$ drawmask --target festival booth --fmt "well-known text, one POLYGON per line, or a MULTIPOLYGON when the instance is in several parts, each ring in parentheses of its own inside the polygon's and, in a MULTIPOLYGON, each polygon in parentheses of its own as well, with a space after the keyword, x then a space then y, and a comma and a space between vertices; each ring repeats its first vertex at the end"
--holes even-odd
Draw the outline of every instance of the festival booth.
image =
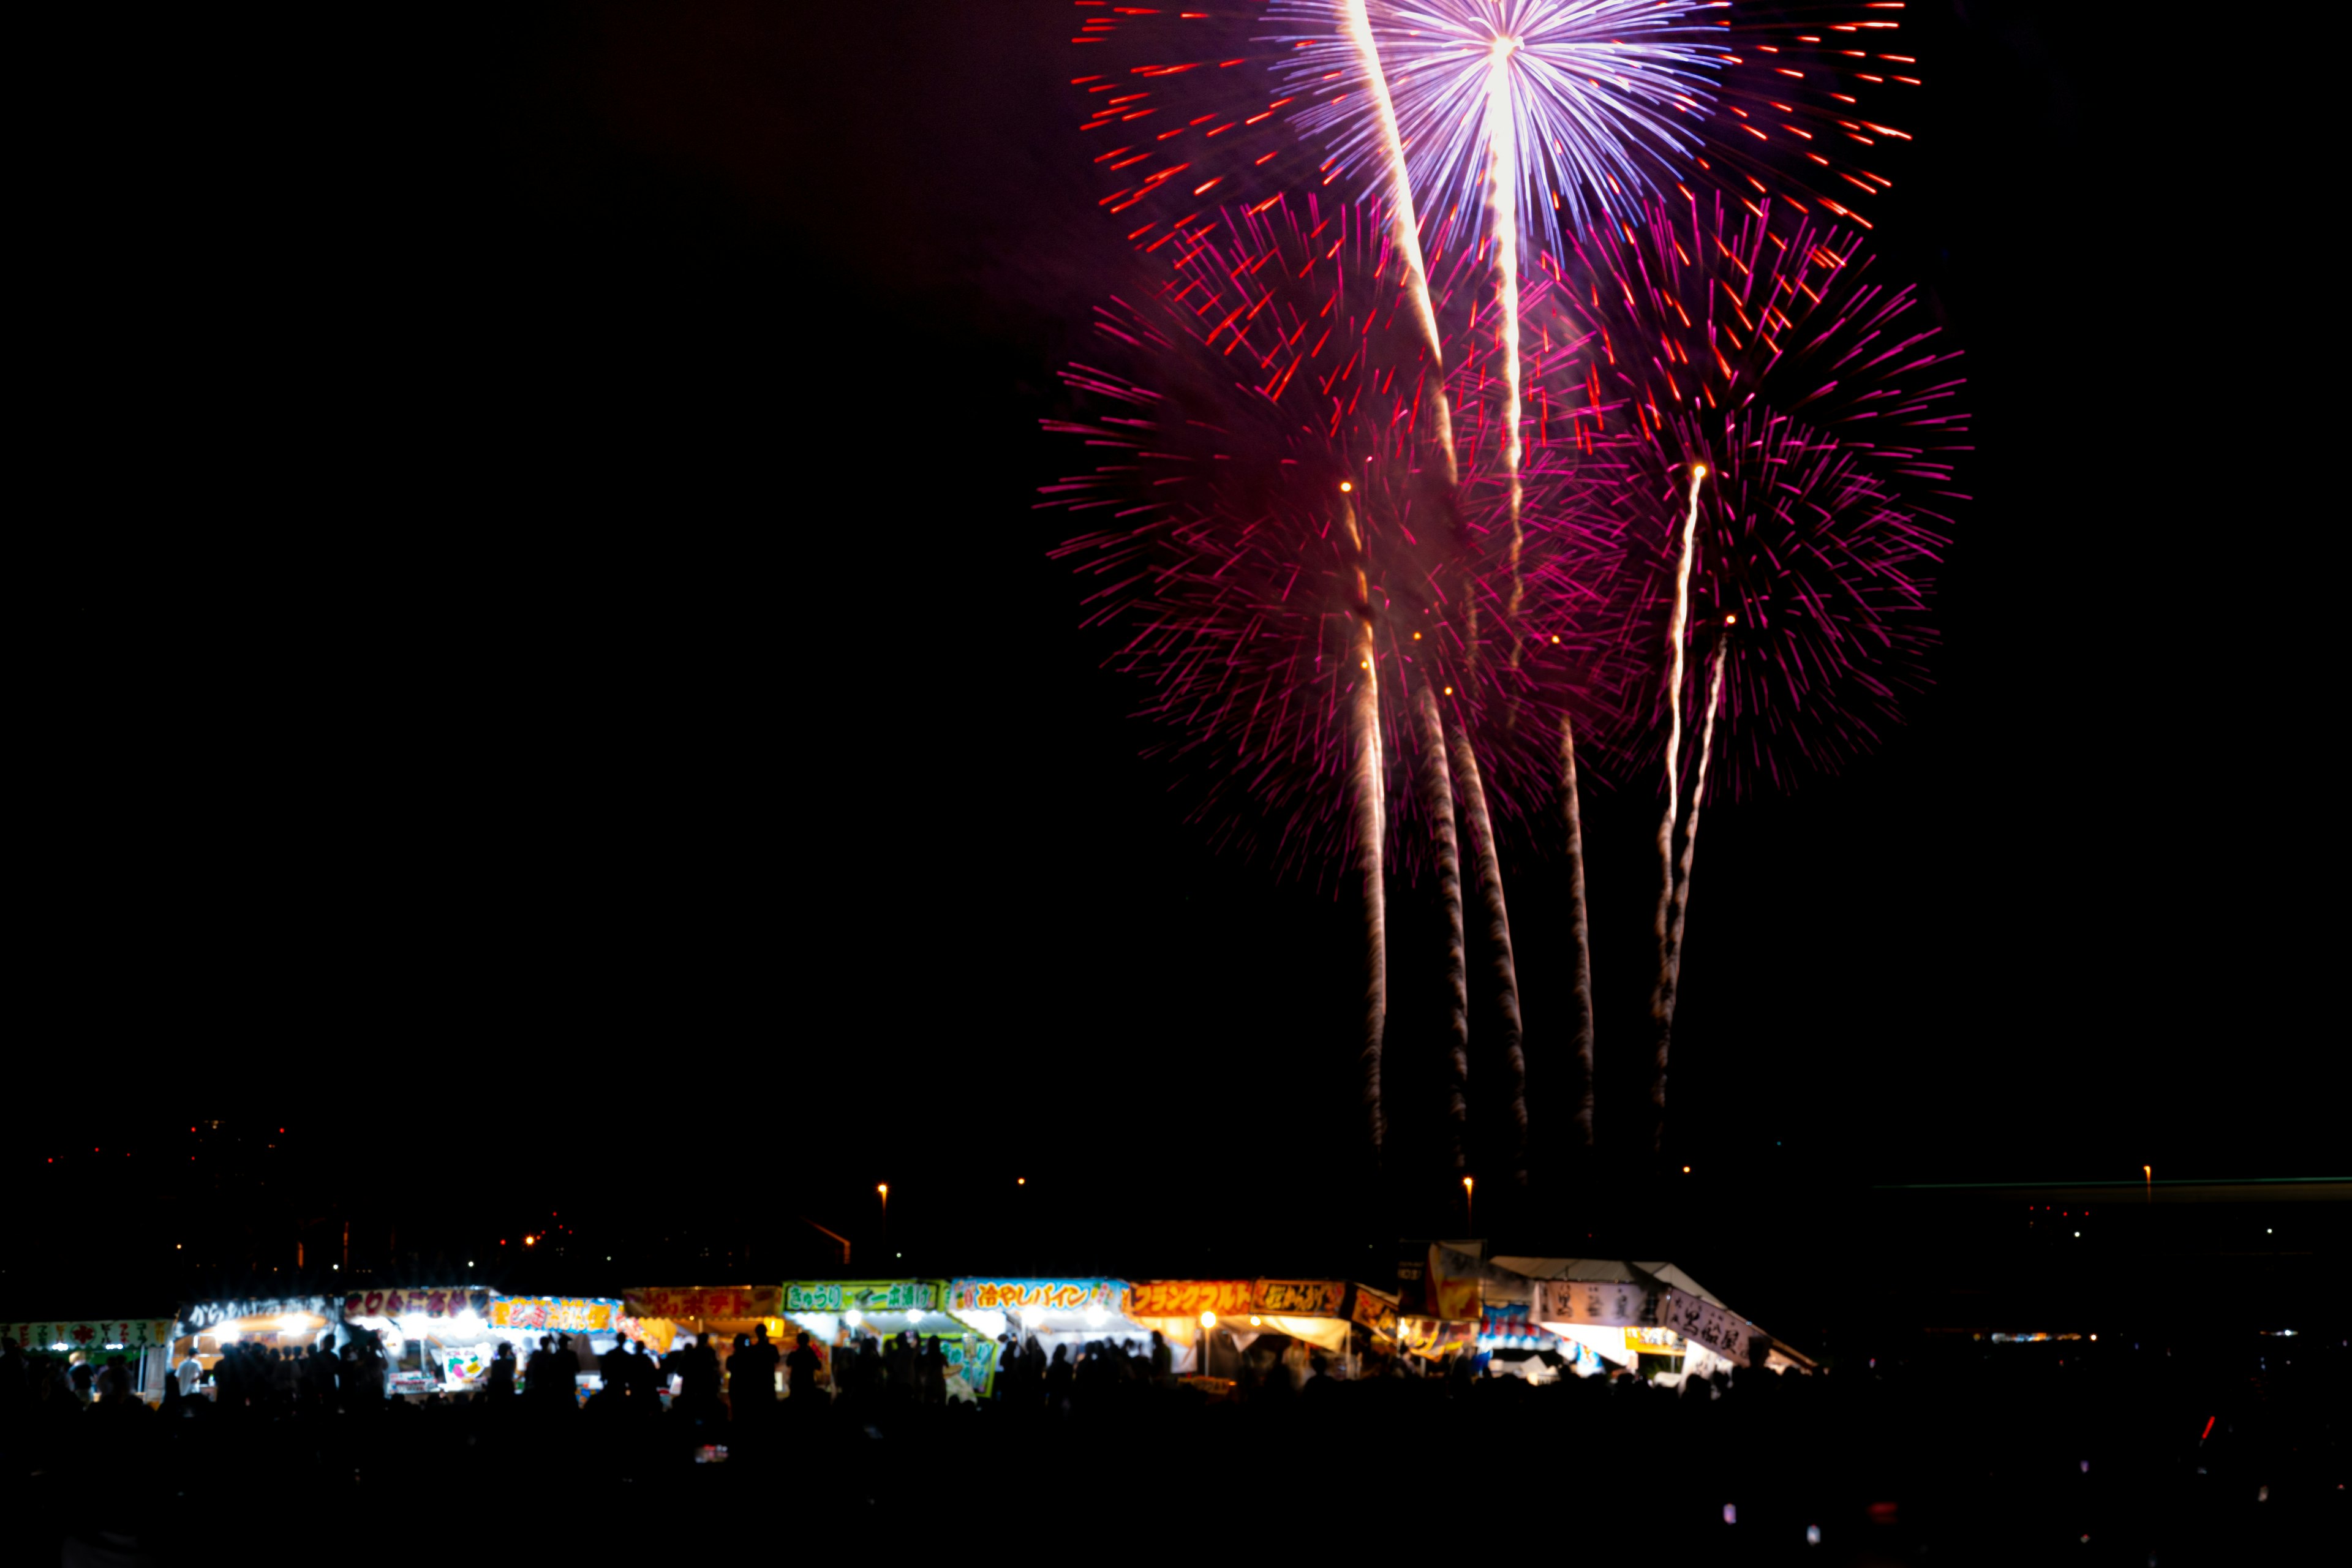
POLYGON ((1507 1305, 1528 1300, 1530 1282, 1507 1269, 1485 1262, 1478 1254, 1479 1243, 1431 1243, 1399 1260, 1400 1296, 1394 1310, 1395 1336, 1401 1353, 1433 1366, 1478 1354, 1482 1325, 1488 1303, 1507 1305))
MULTIPOLYGON (((745 1285, 727 1287, 642 1287, 624 1289, 620 1335, 640 1342, 662 1357, 689 1343, 708 1343, 717 1355, 723 1373, 736 1335, 754 1335, 762 1326, 780 1352, 789 1352, 795 1330, 783 1312, 784 1286, 777 1285, 745 1285)), ((778 1370, 778 1392, 782 1393, 783 1373, 778 1370)))
POLYGON ((939 1342, 948 1367, 950 1397, 960 1398, 984 1393, 994 1368, 997 1345, 951 1311, 950 1282, 940 1279, 799 1282, 783 1286, 784 1317, 824 1349, 829 1372, 832 1352, 860 1334, 887 1342, 904 1331, 939 1342))
POLYGON ((495 1337, 515 1344, 520 1357, 535 1351, 541 1337, 569 1335, 579 1363, 576 1396, 583 1404, 591 1394, 604 1387, 599 1358, 613 1352, 622 1335, 624 1303, 618 1299, 593 1298, 509 1297, 493 1293, 489 1304, 489 1326, 495 1337))
POLYGON ((1353 1312, 1369 1309, 1375 1320, 1393 1300, 1359 1288, 1353 1302, 1346 1281, 1262 1279, 1254 1280, 1160 1280, 1134 1282, 1128 1289, 1128 1316, 1141 1331, 1160 1332, 1174 1353, 1174 1371, 1181 1375, 1234 1376, 1254 1347, 1272 1351, 1297 1379, 1305 1376, 1309 1356, 1317 1350, 1351 1363, 1353 1312))
POLYGON ((950 1310, 987 1345, 988 1363, 965 1374, 975 1394, 986 1394, 1003 1336, 1011 1332, 1016 1343, 1034 1336, 1049 1356, 1056 1346, 1067 1346, 1074 1357, 1087 1342, 1108 1340, 1120 1342, 1131 1352, 1148 1354, 1150 1328, 1136 1321, 1129 1310, 1127 1282, 1104 1279, 960 1279, 950 1283, 950 1310))
POLYGON ((192 1304, 184 1308, 172 1330, 168 1363, 176 1366, 193 1354, 208 1377, 226 1346, 242 1342, 274 1350, 291 1350, 306 1353, 312 1344, 334 1344, 341 1312, 341 1302, 333 1296, 317 1295, 266 1299, 251 1299, 192 1304))
POLYGON ((389 1392, 395 1396, 418 1399, 428 1394, 469 1392, 483 1383, 499 1342, 524 1342, 516 1331, 493 1326, 494 1292, 477 1287, 351 1290, 341 1298, 339 1345, 362 1331, 373 1333, 386 1356, 389 1392))
POLYGON ((1589 1349, 1601 1367, 1639 1370, 1651 1356, 1654 1380, 1672 1385, 1688 1377, 1710 1377, 1736 1366, 1759 1366, 1776 1372, 1813 1369, 1811 1360, 1770 1337, 1671 1263, 1591 1259, 1506 1258, 1497 1262, 1535 1280, 1532 1320, 1543 1331, 1589 1349))
POLYGON ((67 1361, 79 1351, 92 1363, 102 1368, 112 1357, 121 1356, 131 1382, 131 1390, 152 1404, 162 1399, 163 1378, 169 1373, 173 1321, 142 1319, 91 1321, 54 1321, 0 1323, 0 1333, 15 1340, 27 1356, 67 1361))

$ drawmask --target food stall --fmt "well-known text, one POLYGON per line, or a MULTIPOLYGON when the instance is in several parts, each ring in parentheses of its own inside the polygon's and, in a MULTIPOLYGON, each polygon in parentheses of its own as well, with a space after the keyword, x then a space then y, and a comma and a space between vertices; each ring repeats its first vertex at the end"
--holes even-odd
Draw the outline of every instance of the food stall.
POLYGON ((1256 1281, 1246 1279, 1195 1280, 1158 1279, 1129 1282, 1126 1311, 1131 1320, 1147 1331, 1159 1331, 1171 1349, 1174 1373, 1181 1376, 1213 1376, 1212 1367, 1221 1364, 1228 1375, 1239 1368, 1214 1345, 1221 1326, 1250 1316, 1256 1281))
MULTIPOLYGON (((705 1342, 714 1349, 723 1372, 736 1334, 752 1335, 762 1326, 781 1352, 789 1352, 794 1329, 782 1313, 783 1287, 780 1285, 742 1285, 720 1287, 641 1287, 624 1289, 619 1331, 623 1337, 642 1342, 656 1354, 666 1356, 675 1348, 705 1342)), ((781 1394, 784 1374, 780 1369, 776 1375, 781 1394)))
POLYGON ((341 1312, 341 1301, 333 1296, 310 1295, 263 1299, 248 1299, 192 1304, 184 1308, 173 1328, 168 1363, 176 1366, 193 1353, 208 1377, 226 1346, 240 1342, 272 1350, 291 1350, 306 1353, 311 1345, 334 1342, 341 1312))
POLYGON ((161 1400, 163 1377, 169 1373, 173 1322, 169 1320, 60 1321, 0 1323, 0 1333, 13 1339, 29 1357, 66 1363, 79 1351, 92 1363, 101 1368, 117 1356, 121 1357, 132 1390, 151 1404, 161 1400))
POLYGON ((514 1331, 499 1330, 491 1321, 495 1293, 478 1286, 352 1290, 342 1297, 341 1318, 347 1341, 354 1331, 373 1331, 387 1358, 390 1394, 403 1397, 420 1397, 430 1393, 466 1393, 481 1385, 499 1342, 521 1342, 514 1331))
POLYGON ((583 1400, 604 1385, 596 1359, 613 1351, 621 1336, 624 1304, 619 1299, 590 1298, 512 1297, 493 1293, 489 1304, 488 1324, 497 1336, 517 1345, 519 1355, 535 1351, 541 1337, 570 1335, 582 1369, 577 1376, 578 1397, 583 1400))
POLYGON ((824 1350, 830 1370, 832 1352, 860 1334, 887 1342, 904 1332, 939 1342, 947 1363, 950 1397, 984 1393, 994 1370, 997 1342, 950 1310, 951 1291, 944 1279, 788 1282, 783 1288, 784 1317, 824 1350))
POLYGON ((1475 1244, 1413 1243, 1408 1257, 1399 1259, 1400 1298, 1396 1309, 1395 1339, 1402 1353, 1432 1364, 1477 1355, 1481 1324, 1489 1304, 1505 1305, 1528 1300, 1529 1281, 1483 1259, 1475 1244))
POLYGON ((1648 1371, 1656 1380, 1676 1384, 1685 1376, 1707 1377, 1737 1366, 1760 1366, 1773 1371, 1811 1370, 1811 1360, 1774 1341, 1671 1263, 1615 1260, 1513 1258, 1496 1262, 1536 1281, 1530 1319, 1548 1333, 1585 1347, 1605 1366, 1648 1371))
MULTIPOLYGON (((1178 1374, 1229 1377, 1238 1373, 1244 1354, 1271 1348, 1297 1381, 1306 1377, 1310 1356, 1319 1349, 1352 1371, 1351 1325, 1356 1312, 1356 1288, 1344 1281, 1269 1279, 1248 1280, 1159 1280, 1136 1282, 1129 1287, 1128 1316, 1146 1331, 1160 1331, 1171 1348, 1178 1374)), ((1375 1295, 1365 1299, 1375 1311, 1381 1299, 1375 1295)))
MULTIPOLYGON (((1131 1316, 1127 1282, 1108 1279, 1013 1279, 970 1278, 950 1282, 950 1312, 976 1332, 992 1357, 1001 1347, 1001 1337, 1010 1332, 1017 1344, 1034 1336, 1050 1357, 1056 1346, 1067 1346, 1074 1360, 1085 1343, 1106 1340, 1118 1342, 1131 1351, 1148 1354, 1150 1328, 1131 1316)), ((966 1374, 975 1392, 986 1394, 993 1361, 976 1376, 966 1374)))

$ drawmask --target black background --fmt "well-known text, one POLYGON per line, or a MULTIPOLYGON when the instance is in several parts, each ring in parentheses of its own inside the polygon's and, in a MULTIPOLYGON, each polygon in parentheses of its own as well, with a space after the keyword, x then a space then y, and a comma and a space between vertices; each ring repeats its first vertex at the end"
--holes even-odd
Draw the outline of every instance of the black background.
MULTIPOLYGON (((1460 1203, 1428 1153, 1425 905, 1398 897, 1392 1103, 1404 1154, 1385 1192, 1370 1182, 1355 1100, 1359 912, 1334 879, 1303 886, 1202 844, 1049 549, 1063 524, 1029 503, 1075 458, 1036 430, 1090 305, 1129 266, 1074 136, 1063 6, 912 5, 880 10, 717 5, 501 7, 498 18, 223 43, 113 154, 56 169, 44 285, 23 300, 44 349, 18 470, 29 480, 15 710, 17 931, 5 1299, 16 1313, 144 1310, 174 1241, 249 1273, 359 1215, 361 1268, 433 1269, 554 1224, 571 1258, 669 1276, 824 1267, 809 1221, 938 1268, 1372 1269, 1400 1231, 1461 1230, 1460 1203)), ((2313 223, 2289 132, 2182 59, 2185 37, 2117 35, 2104 15, 1978 2, 1910 8, 1918 135, 1874 236, 1968 351, 1978 453, 1942 592, 1937 685, 1881 752, 1790 796, 1711 804, 1696 877, 1677 1043, 1677 1149, 1715 1213, 1883 1182, 2326 1174, 2338 1161, 2328 595, 2313 223)), ((1602 1193, 1565 1165, 1559 868, 1523 852, 1506 863, 1528 1021, 1538 1184, 1517 1202, 1500 1189, 1490 1061, 1474 1078, 1482 1230, 1561 1250, 1599 1228, 1646 1253, 1664 1205, 1635 1179, 1602 1193)), ((1630 786, 1587 798, 1606 1129, 1633 1126, 1647 982, 1653 799, 1630 786)), ((85 116, 121 100, 90 68, 85 116)))

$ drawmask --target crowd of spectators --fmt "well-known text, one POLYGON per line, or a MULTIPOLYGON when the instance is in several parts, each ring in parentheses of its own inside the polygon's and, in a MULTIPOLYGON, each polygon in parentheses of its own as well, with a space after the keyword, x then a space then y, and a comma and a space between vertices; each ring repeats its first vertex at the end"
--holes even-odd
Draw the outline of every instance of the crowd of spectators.
POLYGON ((1143 1552, 1225 1542, 1388 1551, 1431 1533, 1471 1550, 1640 1552, 1645 1562, 2249 1563, 2305 1561, 2347 1524, 2343 1414, 2350 1355, 2336 1339, 2213 1345, 1927 1343, 1806 1376, 1745 1372, 1672 1389, 1627 1375, 1532 1384, 1388 1360, 1348 1370, 1329 1358, 1255 1354, 1214 1382, 1171 1376, 1165 1344, 1006 1342, 986 1398, 953 1396, 937 1342, 866 1340, 823 1357, 806 1343, 684 1346, 659 1361, 627 1348, 603 1357, 603 1387, 581 1400, 572 1352, 552 1337, 468 1394, 391 1399, 368 1342, 293 1356, 242 1349, 210 1369, 209 1392, 168 1378, 159 1405, 132 1394, 120 1365, 80 1375, 0 1345, 1 1558, 13 1564, 266 1561, 316 1546, 341 1563, 626 1556, 819 1542, 935 1548, 1032 1542, 1143 1552))

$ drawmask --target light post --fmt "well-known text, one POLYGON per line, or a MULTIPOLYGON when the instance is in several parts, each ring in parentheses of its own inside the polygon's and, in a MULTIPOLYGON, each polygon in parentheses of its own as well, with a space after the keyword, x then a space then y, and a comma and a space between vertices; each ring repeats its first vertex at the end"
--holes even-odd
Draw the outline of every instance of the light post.
POLYGON ((1210 1350, 1217 1320, 1216 1314, 1212 1310, 1203 1310, 1200 1315, 1201 1335, 1198 1375, 1204 1377, 1210 1375, 1209 1365, 1210 1350))
POLYGON ((2145 1163, 2143 1167, 2146 1196, 2143 1203, 2147 1205, 2152 1205, 2152 1166, 2145 1163))
POLYGON ((1475 1184, 1473 1177, 1466 1175, 1461 1179, 1465 1196, 1465 1229, 1475 1234, 1475 1213, 1474 1208, 1475 1184))
POLYGON ((887 1202, 889 1188, 887 1183, 878 1184, 877 1190, 881 1203, 881 1215, 882 1246, 887 1254, 888 1245, 887 1235, 887 1202))

